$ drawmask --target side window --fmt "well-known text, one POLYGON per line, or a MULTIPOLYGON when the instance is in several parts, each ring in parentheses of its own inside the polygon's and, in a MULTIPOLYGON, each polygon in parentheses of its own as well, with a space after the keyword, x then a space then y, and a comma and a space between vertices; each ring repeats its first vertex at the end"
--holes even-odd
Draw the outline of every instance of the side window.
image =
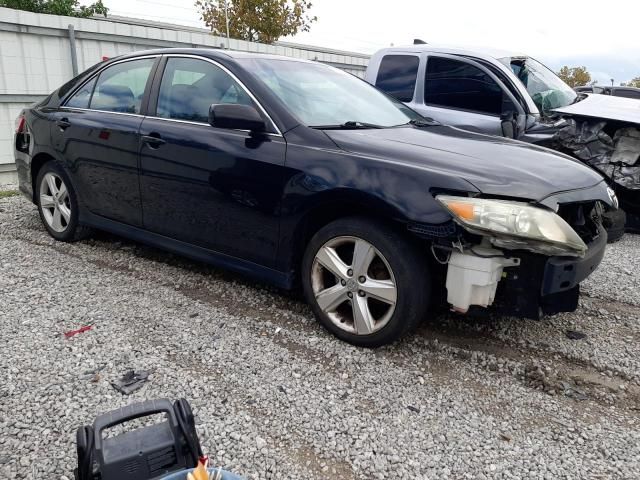
POLYGON ((631 90, 625 89, 616 89, 614 95, 617 96, 629 98, 640 99, 640 91, 631 90))
POLYGON ((90 109, 127 113, 140 113, 141 104, 149 75, 155 59, 149 58, 120 63, 107 68, 99 75, 90 104, 90 109))
POLYGON ((168 58, 160 86, 156 116, 163 118, 176 119, 207 123, 209 108, 212 104, 239 104, 255 106, 250 97, 238 83, 227 73, 217 66, 207 61, 190 58, 168 58))
POLYGON ((376 86, 385 92, 404 102, 409 102, 413 99, 420 60, 418 56, 412 55, 387 55, 382 58, 376 80, 376 86))
POLYGON ((96 81, 95 77, 85 84, 66 102, 65 106, 73 108, 82 108, 86 109, 89 108, 89 104, 96 81))
POLYGON ((493 79, 478 68, 465 62, 445 58, 429 57, 427 65, 425 88, 425 104, 474 111, 494 115, 500 115, 503 110, 503 97, 504 93, 498 84, 493 79))

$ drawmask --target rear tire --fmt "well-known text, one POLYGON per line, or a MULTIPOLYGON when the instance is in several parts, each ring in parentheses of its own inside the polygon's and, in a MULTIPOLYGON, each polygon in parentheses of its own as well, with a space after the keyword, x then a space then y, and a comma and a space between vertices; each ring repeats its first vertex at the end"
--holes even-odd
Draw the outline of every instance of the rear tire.
POLYGON ((618 241, 623 237, 625 232, 626 216, 625 210, 620 209, 606 212, 603 215, 603 225, 607 232, 608 238, 608 243, 614 243, 618 241))
POLYGON ((302 280, 305 296, 319 322, 328 330, 339 338, 354 345, 371 348, 389 344, 415 329, 426 315, 430 297, 430 279, 426 257, 412 242, 383 223, 360 217, 350 217, 337 220, 320 229, 309 242, 302 263, 302 280))
POLYGON ((80 225, 78 219, 79 215, 78 198, 75 190, 68 176, 62 167, 52 160, 44 164, 39 170, 35 185, 36 189, 35 196, 41 220, 49 234, 58 241, 71 242, 85 238, 92 233, 91 229, 80 225))

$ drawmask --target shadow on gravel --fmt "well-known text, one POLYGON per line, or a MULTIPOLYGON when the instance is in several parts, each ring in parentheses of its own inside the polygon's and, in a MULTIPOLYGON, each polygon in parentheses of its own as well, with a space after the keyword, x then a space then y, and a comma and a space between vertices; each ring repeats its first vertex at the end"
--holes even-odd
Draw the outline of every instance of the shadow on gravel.
MULTIPOLYGON (((463 316, 444 311, 436 313, 422 323, 415 335, 405 339, 393 346, 379 350, 375 353, 397 362, 396 355, 417 344, 428 351, 437 352, 471 363, 474 367, 488 372, 508 374, 518 379, 527 387, 553 395, 560 394, 578 400, 591 399, 604 405, 614 404, 634 410, 640 407, 640 390, 634 386, 620 396, 620 387, 628 378, 618 372, 612 372, 607 376, 588 361, 551 350, 546 343, 531 341, 530 332, 536 328, 543 328, 550 335, 565 335, 553 323, 494 316, 463 316)), ((201 277, 186 285, 164 281, 165 285, 190 298, 224 309, 230 313, 288 326, 312 335, 328 335, 313 322, 311 312, 298 291, 290 292, 257 282, 235 273, 223 270, 104 232, 96 232, 91 238, 81 243, 107 251, 124 251, 137 258, 176 268, 201 277), (253 296, 265 301, 266 305, 245 303, 247 290, 253 291, 253 296), (295 317, 304 317, 308 322, 301 322, 295 317)), ((32 243, 54 248, 62 253, 78 257, 99 267, 133 275, 141 274, 118 262, 111 262, 108 254, 95 258, 87 258, 74 250, 73 246, 46 243, 31 239, 24 239, 32 243)), ((36 211, 20 218, 26 229, 45 231, 35 226, 39 220, 36 211)), ((309 346, 289 339, 284 347, 293 352, 309 355, 309 346)), ((444 370, 454 369, 453 363, 444 370)))

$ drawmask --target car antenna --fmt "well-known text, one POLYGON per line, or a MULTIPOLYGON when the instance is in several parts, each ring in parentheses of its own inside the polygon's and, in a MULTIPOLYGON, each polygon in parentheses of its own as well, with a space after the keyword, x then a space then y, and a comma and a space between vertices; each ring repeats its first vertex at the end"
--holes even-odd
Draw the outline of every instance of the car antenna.
POLYGON ((427 44, 427 42, 421 39, 414 39, 413 42, 414 46, 415 45, 427 44))

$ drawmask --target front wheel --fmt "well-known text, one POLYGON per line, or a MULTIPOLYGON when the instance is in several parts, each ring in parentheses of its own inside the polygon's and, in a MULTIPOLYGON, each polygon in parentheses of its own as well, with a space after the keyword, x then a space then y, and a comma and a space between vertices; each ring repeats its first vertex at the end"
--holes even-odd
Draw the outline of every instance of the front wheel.
POLYGON ((305 295, 320 323, 338 337, 352 344, 365 347, 376 347, 390 343, 416 328, 425 315, 429 302, 430 285, 426 259, 416 246, 406 238, 384 224, 364 218, 354 217, 337 220, 324 227, 314 235, 307 248, 302 264, 302 278, 305 295))
POLYGON ((605 212, 603 215, 603 225, 607 231, 608 239, 608 243, 614 243, 620 240, 624 236, 627 217, 625 211, 621 209, 605 212))

